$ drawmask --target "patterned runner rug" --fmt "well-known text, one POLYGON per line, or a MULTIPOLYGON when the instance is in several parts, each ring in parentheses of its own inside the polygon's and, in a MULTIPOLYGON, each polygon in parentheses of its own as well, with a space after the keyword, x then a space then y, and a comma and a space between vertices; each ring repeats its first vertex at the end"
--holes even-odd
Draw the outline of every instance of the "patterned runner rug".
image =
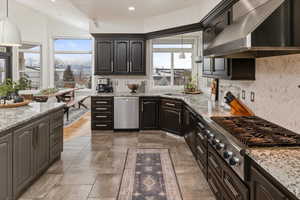
POLYGON ((121 183, 118 200, 182 200, 181 194, 175 174, 173 166, 168 149, 128 149, 127 159, 121 183))

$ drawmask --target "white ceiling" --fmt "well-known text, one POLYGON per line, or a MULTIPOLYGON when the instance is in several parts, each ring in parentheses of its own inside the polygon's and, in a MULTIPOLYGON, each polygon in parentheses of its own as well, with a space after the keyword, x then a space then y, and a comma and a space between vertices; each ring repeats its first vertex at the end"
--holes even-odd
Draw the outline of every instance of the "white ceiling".
POLYGON ((124 18, 130 19, 134 18, 143 19, 153 16, 164 14, 180 9, 192 6, 198 4, 199 6, 200 0, 70 0, 77 8, 87 15, 91 19, 101 20, 108 19, 124 18), (131 13, 128 9, 129 6, 133 6, 137 9, 131 13))

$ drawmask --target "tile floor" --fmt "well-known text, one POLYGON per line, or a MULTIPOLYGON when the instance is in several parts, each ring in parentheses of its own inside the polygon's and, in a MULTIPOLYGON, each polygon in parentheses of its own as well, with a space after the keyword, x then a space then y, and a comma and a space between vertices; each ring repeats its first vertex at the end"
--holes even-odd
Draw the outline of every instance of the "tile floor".
POLYGON ((68 140, 65 142, 64 149, 61 160, 54 163, 42 177, 30 188, 23 194, 20 200, 82 200, 86 199, 91 200, 115 200, 118 192, 120 182, 122 177, 122 173, 125 162, 127 149, 132 147, 165 148, 169 148, 182 194, 184 200, 211 200, 215 199, 207 183, 189 149, 183 139, 170 136, 163 132, 138 132, 127 133, 119 132, 115 133, 109 132, 95 132, 91 135, 89 130, 86 127, 86 133, 68 140))

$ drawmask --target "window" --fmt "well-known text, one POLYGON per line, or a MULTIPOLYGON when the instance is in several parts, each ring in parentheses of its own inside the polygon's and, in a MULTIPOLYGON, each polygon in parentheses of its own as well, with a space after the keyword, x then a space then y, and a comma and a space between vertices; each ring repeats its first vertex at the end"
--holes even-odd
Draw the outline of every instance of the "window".
POLYGON ((31 87, 37 89, 41 87, 41 45, 23 44, 19 49, 19 69, 20 77, 24 77, 31 81, 31 87))
POLYGON ((176 40, 174 41, 168 41, 164 43, 163 41, 159 41, 153 42, 152 49, 152 80, 154 87, 175 86, 181 86, 185 85, 192 72, 193 43, 193 40, 190 40, 182 45, 181 43, 176 40), (183 51, 185 56, 184 58, 180 58, 180 53, 181 55, 183 51))
POLYGON ((57 39, 54 41, 55 57, 55 86, 58 88, 91 88, 92 70, 92 39, 57 39))

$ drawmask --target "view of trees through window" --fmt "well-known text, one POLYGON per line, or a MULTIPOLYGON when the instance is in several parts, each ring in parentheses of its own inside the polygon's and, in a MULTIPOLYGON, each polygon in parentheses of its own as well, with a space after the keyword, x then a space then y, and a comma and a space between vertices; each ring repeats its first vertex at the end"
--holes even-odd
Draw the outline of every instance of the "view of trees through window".
POLYGON ((55 65, 55 86, 59 88, 74 88, 72 87, 81 88, 91 88, 92 70, 92 39, 57 39, 54 41, 55 59, 54 63, 55 65))
POLYGON ((39 45, 23 44, 19 49, 19 69, 20 77, 24 77, 31 81, 31 84, 32 88, 36 88, 37 89, 41 87, 41 46, 39 45))
POLYGON ((154 86, 183 86, 191 75, 192 71, 192 60, 193 44, 182 44, 184 45, 178 44, 159 44, 153 44, 153 48, 152 75, 154 86), (184 52, 184 58, 179 56, 184 52))

